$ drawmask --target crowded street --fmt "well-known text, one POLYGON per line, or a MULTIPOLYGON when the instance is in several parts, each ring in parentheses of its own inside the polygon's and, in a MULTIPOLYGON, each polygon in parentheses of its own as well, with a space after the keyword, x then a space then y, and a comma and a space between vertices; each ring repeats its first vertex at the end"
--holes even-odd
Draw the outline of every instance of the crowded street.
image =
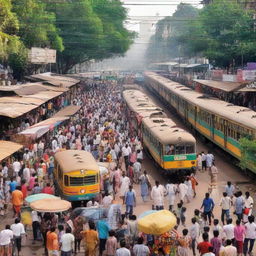
MULTIPOLYGON (((201 159, 197 158, 196 172, 186 174, 177 185, 175 175, 163 175, 151 156, 143 149, 143 145, 138 137, 134 137, 129 130, 129 122, 122 96, 123 87, 120 83, 104 81, 90 81, 79 86, 72 102, 73 104, 81 107, 77 114, 46 136, 42 137, 32 145, 14 154, 13 162, 6 163, 2 161, 1 204, 1 225, 0 242, 13 232, 14 237, 13 246, 2 247, 1 255, 11 255, 12 251, 17 255, 58 255, 59 251, 64 255, 62 249, 64 245, 73 250, 76 255, 128 255, 177 255, 203 255, 205 248, 199 245, 208 240, 216 256, 227 247, 227 241, 232 240, 232 244, 236 239, 235 227, 239 224, 243 226, 250 225, 250 216, 254 213, 253 203, 255 196, 254 186, 238 167, 234 166, 221 150, 213 147, 211 143, 204 143, 198 135, 197 142, 197 153, 205 152, 206 160, 210 150, 217 169, 216 184, 212 187, 210 173, 212 166, 204 166, 201 159), (74 220, 71 209, 62 213, 41 213, 34 210, 30 212, 25 210, 29 205, 27 197, 40 193, 44 193, 59 196, 53 174, 54 164, 54 155, 65 150, 83 150, 91 153, 96 161, 109 163, 108 172, 101 176, 101 191, 97 196, 85 201, 81 201, 81 205, 74 204, 72 208, 82 206, 89 210, 108 208, 108 214, 104 214, 99 218, 77 216, 74 220), (170 210, 176 220, 174 227, 176 237, 172 243, 162 245, 157 242, 158 236, 150 236, 139 230, 138 225, 138 219, 146 212, 153 210, 170 210), (114 224, 110 213, 115 207, 120 210, 120 217, 116 219, 114 224), (56 245, 51 245, 51 239, 56 236, 56 245), (242 211, 246 208, 251 209, 247 215, 242 211), (123 248, 128 248, 127 252, 122 252, 123 248), (89 238, 86 232, 92 232, 89 238)), ((187 129, 176 116, 165 109, 168 116, 175 120, 182 128, 187 129)), ((249 248, 248 239, 247 245, 242 248, 252 253, 253 243, 249 248)), ((164 108, 158 100, 154 98, 155 103, 164 108)), ((140 87, 139 89, 152 97, 147 91, 140 87)), ((237 242, 236 247, 240 248, 237 242)), ((161 218, 156 221, 161 222, 161 218)))

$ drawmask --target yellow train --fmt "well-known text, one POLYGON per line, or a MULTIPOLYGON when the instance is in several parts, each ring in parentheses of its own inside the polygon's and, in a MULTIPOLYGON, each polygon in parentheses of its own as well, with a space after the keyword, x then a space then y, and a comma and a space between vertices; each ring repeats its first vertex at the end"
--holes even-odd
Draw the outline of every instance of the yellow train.
POLYGON ((100 191, 100 174, 99 167, 93 156, 88 152, 80 150, 68 150, 64 151, 58 152, 55 155, 55 159, 54 180, 56 189, 58 194, 63 198, 70 201, 75 201, 88 200, 98 195, 100 191))
MULTIPOLYGON (((240 160, 242 155, 240 140, 242 138, 246 138, 250 140, 255 140, 256 136, 256 112, 245 107, 237 106, 215 98, 207 96, 192 90, 187 87, 166 78, 153 72, 145 72, 145 86, 159 96, 163 100, 176 110, 179 115, 195 129, 207 138, 235 157, 240 160)), ((248 160, 247 164, 247 168, 255 172, 256 172, 256 167, 255 152, 248 150, 242 154, 246 154, 248 160)))
POLYGON ((144 93, 138 90, 125 90, 123 93, 123 97, 126 103, 127 107, 128 116, 130 120, 130 129, 136 132, 142 140, 144 147, 146 147, 158 165, 166 171, 175 171, 185 169, 190 169, 196 166, 196 140, 191 134, 176 126, 176 123, 166 116, 162 109, 155 105, 155 103, 144 93))

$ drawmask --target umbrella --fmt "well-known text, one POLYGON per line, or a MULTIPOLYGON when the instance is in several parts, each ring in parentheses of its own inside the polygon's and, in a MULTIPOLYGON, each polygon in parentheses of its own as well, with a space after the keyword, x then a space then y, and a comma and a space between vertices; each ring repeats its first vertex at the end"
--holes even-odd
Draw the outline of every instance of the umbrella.
POLYGON ((62 212, 67 210, 71 208, 71 204, 69 201, 63 200, 59 200, 47 198, 45 199, 37 200, 30 204, 30 207, 34 210, 38 211, 39 212, 62 212))
POLYGON ((25 200, 26 202, 30 204, 31 203, 35 201, 48 198, 58 200, 60 200, 60 198, 53 195, 48 194, 44 193, 37 193, 39 194, 34 194, 26 197, 25 200))
POLYGON ((172 229, 176 224, 176 218, 172 212, 165 210, 160 210, 162 211, 158 211, 151 213, 147 213, 138 220, 138 227, 139 231, 146 233, 146 234, 159 235, 163 234, 168 231, 172 229))

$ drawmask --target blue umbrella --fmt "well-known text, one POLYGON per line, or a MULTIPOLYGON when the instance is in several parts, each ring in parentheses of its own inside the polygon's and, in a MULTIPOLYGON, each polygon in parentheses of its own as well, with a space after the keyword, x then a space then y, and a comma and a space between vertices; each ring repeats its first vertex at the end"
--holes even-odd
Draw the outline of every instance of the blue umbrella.
POLYGON ((34 194, 26 197, 25 200, 26 202, 30 204, 31 203, 38 200, 50 198, 48 199, 54 199, 59 200, 60 198, 50 194, 42 193, 37 193, 39 194, 34 194))
POLYGON ((142 218, 153 213, 158 212, 155 210, 148 210, 150 211, 146 211, 139 215, 138 219, 142 218))

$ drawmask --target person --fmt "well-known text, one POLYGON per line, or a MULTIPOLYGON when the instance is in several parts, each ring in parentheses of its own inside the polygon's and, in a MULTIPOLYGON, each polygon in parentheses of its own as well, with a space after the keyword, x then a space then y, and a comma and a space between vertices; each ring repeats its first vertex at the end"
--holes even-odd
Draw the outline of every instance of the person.
POLYGON ((226 195, 232 199, 234 195, 235 191, 235 188, 233 184, 229 181, 228 181, 226 186, 225 187, 225 192, 228 194, 226 195))
POLYGON ((92 198, 91 200, 87 202, 86 207, 97 208, 99 207, 99 203, 94 199, 96 198, 92 198))
POLYGON ((201 256, 204 255, 204 254, 209 252, 209 247, 212 247, 211 243, 209 241, 209 237, 208 233, 203 233, 202 238, 203 238, 203 242, 200 242, 197 247, 198 250, 201 256))
POLYGON ((129 219, 127 222, 127 230, 128 236, 130 240, 130 243, 133 244, 134 244, 134 243, 138 236, 139 231, 138 230, 138 226, 137 219, 136 215, 131 215, 130 214, 129 219))
POLYGON ((21 183, 21 191, 23 195, 23 199, 25 199, 27 196, 27 187, 26 180, 22 180, 21 183))
POLYGON ((11 226, 7 224, 4 229, 0 232, 0 255, 3 256, 7 255, 8 256, 12 255, 12 244, 13 236, 14 238, 13 232, 10 227, 11 226))
POLYGON ((212 187, 216 187, 217 185, 217 181, 218 169, 215 165, 215 162, 212 162, 212 164, 210 168, 211 176, 211 185, 212 187))
POLYGON ((252 215, 248 217, 248 223, 245 224, 245 235, 243 251, 244 255, 247 255, 248 252, 251 256, 251 254, 253 250, 254 244, 256 237, 256 225, 254 221, 255 219, 253 215, 252 215))
POLYGON ((147 199, 149 193, 150 185, 149 178, 147 174, 147 172, 145 169, 144 172, 139 178, 140 187, 141 191, 141 196, 144 203, 145 201, 146 203, 147 199))
POLYGON ((14 216, 19 217, 20 215, 21 207, 23 203, 23 193, 21 191, 21 187, 19 186, 17 186, 15 190, 12 193, 12 201, 14 213, 14 216))
POLYGON ((180 203, 182 203, 183 205, 185 197, 187 198, 187 202, 188 200, 189 202, 187 194, 188 193, 188 189, 189 189, 187 185, 186 184, 182 182, 182 184, 181 182, 178 186, 178 190, 180 199, 180 203))
POLYGON ((117 240, 115 236, 115 232, 114 230, 110 230, 109 232, 109 236, 106 242, 106 247, 105 245, 106 251, 105 250, 106 256, 114 256, 116 252, 118 245, 117 240))
POLYGON ((58 237, 55 231, 56 229, 53 225, 48 232, 46 234, 46 246, 48 254, 48 256, 58 256, 58 247, 59 249, 58 241, 58 237))
POLYGON ((201 172, 202 170, 202 156, 200 152, 198 155, 197 153, 197 170, 201 172))
POLYGON ((206 155, 203 150, 201 154, 202 166, 202 170, 203 172, 205 169, 205 172, 207 167, 206 162, 206 155))
POLYGON ((76 251, 80 252, 80 247, 81 241, 83 237, 83 234, 82 236, 81 231, 83 231, 84 220, 83 217, 79 216, 78 216, 74 219, 73 224, 74 228, 73 232, 75 239, 75 254, 78 252, 76 251))
POLYGON ((141 165, 140 160, 136 160, 136 161, 133 165, 134 175, 134 179, 135 183, 138 183, 139 182, 139 178, 141 174, 141 165))
POLYGON ((15 177, 17 177, 18 176, 21 169, 21 165, 20 161, 17 160, 19 159, 15 159, 15 161, 13 163, 13 168, 15 177))
POLYGON ((227 220, 227 224, 223 226, 223 234, 227 240, 232 240, 230 241, 234 242, 234 230, 235 226, 232 224, 233 220, 231 218, 227 220))
POLYGON ((62 235, 60 242, 61 256, 71 256, 73 251, 75 238, 73 234, 71 233, 72 231, 70 227, 67 227, 66 229, 66 233, 62 235))
POLYGON ((17 182, 14 177, 11 177, 9 185, 10 189, 11 190, 9 190, 11 194, 16 188, 18 184, 17 183, 17 182))
POLYGON ((151 197, 153 200, 153 207, 151 208, 158 210, 162 210, 164 207, 164 191, 162 187, 164 186, 160 186, 159 180, 158 182, 156 179, 155 183, 155 187, 154 185, 151 192, 151 197))
POLYGON ((227 241, 226 239, 226 246, 224 247, 222 251, 222 255, 227 256, 237 256, 237 251, 236 246, 235 248, 232 244, 232 241, 228 239, 227 241))
POLYGON ((21 245, 22 235, 23 235, 27 234, 25 232, 24 225, 21 223, 19 218, 16 218, 15 221, 15 223, 10 226, 12 227, 10 227, 13 232, 14 242, 14 249, 15 247, 17 248, 18 256, 19 256, 19 255, 21 251, 21 245))
POLYGON ((224 226, 225 224, 225 220, 229 219, 230 217, 230 210, 232 203, 231 199, 228 195, 227 197, 227 192, 223 192, 223 196, 220 201, 220 205, 222 209, 221 216, 221 220, 223 224, 224 226))
POLYGON ((183 229, 182 232, 183 236, 178 239, 178 249, 177 254, 180 256, 189 256, 189 248, 191 243, 191 239, 188 235, 188 229, 183 229))
POLYGON ((132 215, 133 213, 133 207, 137 206, 136 205, 136 198, 135 189, 134 191, 132 184, 131 186, 130 184, 129 189, 125 194, 125 198, 124 201, 125 199, 126 211, 126 215, 132 215))
POLYGON ((111 204, 113 200, 113 196, 108 193, 110 192, 106 191, 102 201, 102 204, 104 208, 108 208, 111 204))
POLYGON ((112 176, 113 187, 114 193, 118 193, 119 189, 120 189, 121 181, 121 173, 120 169, 116 166, 114 172, 112 176))
POLYGON ((40 228, 40 220, 38 214, 38 212, 34 210, 32 210, 31 214, 32 222, 33 238, 34 242, 33 240, 34 243, 37 239, 39 239, 38 235, 40 228))
POLYGON ((52 188, 50 183, 47 183, 45 187, 43 188, 42 193, 50 194, 53 195, 54 193, 53 188, 52 188))
POLYGON ((212 212, 215 204, 214 203, 213 199, 211 198, 210 197, 209 193, 207 193, 206 192, 205 197, 202 203, 201 210, 203 207, 204 211, 203 211, 205 218, 206 216, 206 220, 208 216, 209 221, 209 225, 211 225, 212 212))
POLYGON ((215 230, 219 231, 219 235, 222 239, 223 233, 223 229, 221 225, 219 224, 219 220, 218 219, 214 219, 213 222, 213 232, 215 230))
POLYGON ((212 166, 214 161, 214 157, 212 153, 209 151, 208 152, 206 156, 206 165, 208 169, 209 171, 212 166))
POLYGON ((169 211, 172 211, 173 209, 173 208, 175 201, 177 191, 177 187, 174 183, 173 185, 169 179, 167 186, 166 184, 166 189, 168 197, 169 205, 169 211))
POLYGON ((236 246, 238 255, 242 255, 243 251, 243 244, 245 233, 245 228, 242 224, 241 226, 241 220, 236 220, 236 225, 234 229, 235 244, 236 246))
POLYGON ((218 230, 214 230, 213 232, 213 236, 214 236, 210 241, 210 242, 212 245, 213 249, 213 253, 217 256, 219 256, 219 253, 222 243, 221 239, 219 237, 219 232, 218 230))
POLYGON ((209 247, 208 251, 210 251, 202 255, 205 256, 215 256, 215 253, 213 253, 214 248, 213 247, 209 247))
POLYGON ((150 251, 148 247, 149 246, 144 245, 143 242, 143 237, 139 237, 137 242, 138 243, 133 246, 133 250, 134 256, 148 256, 150 255, 150 251))
POLYGON ((121 240, 120 243, 120 248, 116 250, 116 252, 115 256, 131 256, 131 255, 130 251, 126 248, 126 244, 125 240, 121 240))
POLYGON ((189 235, 191 238, 191 247, 193 254, 193 256, 197 255, 196 254, 196 249, 195 251, 196 247, 197 240, 199 237, 200 231, 200 227, 195 217, 194 216, 191 220, 192 224, 189 228, 189 235))
POLYGON ((130 178, 126 176, 125 172, 123 172, 122 175, 121 179, 120 192, 120 197, 123 201, 123 205, 124 204, 125 194, 129 189, 129 185, 131 184, 130 179, 130 178))
POLYGON ((109 232, 110 228, 106 220, 104 219, 100 219, 97 223, 97 227, 99 238, 99 251, 101 256, 102 254, 105 249, 105 247, 109 232))
POLYGON ((235 213, 236 214, 238 219, 242 220, 244 207, 244 199, 242 195, 242 193, 243 192, 239 191, 237 193, 236 191, 234 203, 235 213))
POLYGON ((254 202, 252 197, 251 197, 249 192, 247 191, 245 192, 244 203, 243 219, 244 224, 245 223, 249 222, 248 221, 248 215, 249 217, 252 213, 253 206, 254 202))
POLYGON ((89 230, 84 231, 80 232, 84 235, 84 241, 86 245, 85 254, 87 256, 96 256, 96 249, 99 243, 99 240, 98 233, 99 232, 95 231, 95 225, 93 221, 89 221, 89 230))

